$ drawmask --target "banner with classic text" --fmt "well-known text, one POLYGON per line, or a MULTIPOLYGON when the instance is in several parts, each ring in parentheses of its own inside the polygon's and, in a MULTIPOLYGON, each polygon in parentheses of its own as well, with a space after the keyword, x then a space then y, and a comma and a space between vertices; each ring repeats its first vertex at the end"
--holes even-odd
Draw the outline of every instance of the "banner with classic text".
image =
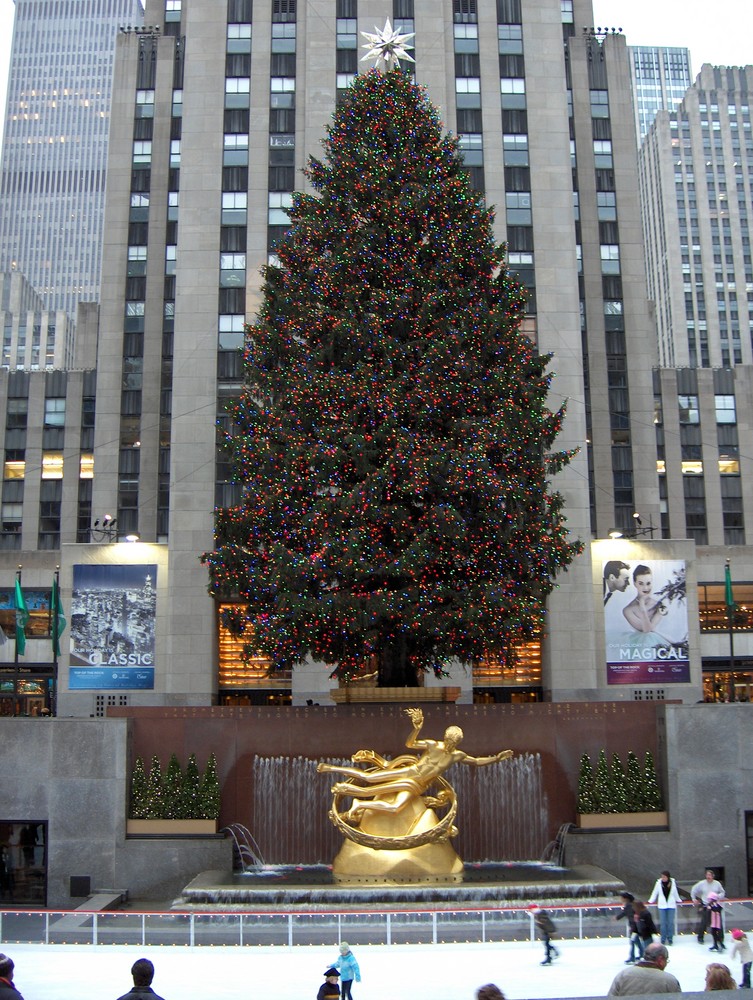
POLYGON ((686 568, 684 560, 637 560, 626 557, 607 560, 603 565, 603 598, 607 677, 608 684, 651 684, 688 683, 690 679, 686 590, 686 568))
POLYGON ((74 565, 70 620, 71 653, 70 657, 69 686, 70 690, 133 690, 154 688, 154 672, 157 565, 74 565))

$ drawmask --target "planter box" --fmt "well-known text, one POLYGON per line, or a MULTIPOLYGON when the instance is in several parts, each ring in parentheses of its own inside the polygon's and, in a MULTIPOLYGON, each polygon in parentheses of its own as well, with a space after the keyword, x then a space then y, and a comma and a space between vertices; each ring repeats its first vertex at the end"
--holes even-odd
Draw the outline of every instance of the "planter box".
POLYGON ((577 814, 577 821, 580 829, 588 830, 643 829, 666 828, 668 824, 667 811, 655 811, 653 812, 625 813, 593 814, 577 814))
POLYGON ((380 687, 354 684, 330 690, 330 696, 336 704, 350 704, 367 703, 371 704, 396 703, 412 704, 455 702, 461 694, 461 687, 443 686, 430 688, 414 687, 380 687))
POLYGON ((217 821, 204 819, 181 819, 175 820, 153 819, 126 819, 126 836, 198 836, 215 835, 217 831, 217 821))

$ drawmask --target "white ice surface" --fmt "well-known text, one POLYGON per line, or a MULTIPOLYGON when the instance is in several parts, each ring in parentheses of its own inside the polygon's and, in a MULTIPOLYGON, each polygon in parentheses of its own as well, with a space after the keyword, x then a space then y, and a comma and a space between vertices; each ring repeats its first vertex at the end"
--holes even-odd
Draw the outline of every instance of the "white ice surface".
MULTIPOLYGON (((113 1000, 131 988, 130 966, 138 957, 148 957, 155 963, 154 991, 167 1000, 315 1000, 324 969, 338 956, 335 947, 238 947, 22 945, 0 942, 0 948, 15 961, 15 985, 27 1000, 113 1000)), ((590 940, 556 940, 562 956, 550 967, 542 967, 543 945, 534 943, 353 946, 360 965, 363 982, 354 985, 353 1000, 473 1000, 477 986, 494 981, 510 1000, 532 1000, 536 998, 605 996, 615 974, 622 969, 629 949, 625 938, 590 940)), ((708 945, 699 945, 693 935, 676 936, 668 969, 677 977, 684 992, 703 991, 706 964, 717 958, 729 966, 737 982, 741 978, 740 963, 722 955, 709 954, 708 945)))

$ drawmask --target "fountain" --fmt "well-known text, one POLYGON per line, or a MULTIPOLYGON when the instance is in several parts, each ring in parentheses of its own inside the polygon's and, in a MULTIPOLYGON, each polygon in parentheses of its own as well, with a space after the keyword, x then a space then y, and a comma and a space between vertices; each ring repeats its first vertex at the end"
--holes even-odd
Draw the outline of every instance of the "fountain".
POLYGON ((547 803, 542 781, 542 763, 539 754, 521 754, 511 759, 509 750, 486 758, 471 758, 456 747, 463 732, 451 726, 441 741, 417 739, 423 721, 420 710, 408 710, 415 727, 406 745, 423 750, 422 756, 403 755, 389 762, 372 750, 359 750, 350 762, 333 760, 319 763, 302 758, 254 758, 253 786, 256 840, 265 846, 266 865, 254 840, 244 829, 244 844, 253 843, 253 850, 245 851, 234 832, 244 870, 232 873, 204 872, 187 885, 175 906, 181 909, 361 909, 375 905, 400 907, 421 906, 449 909, 498 904, 502 901, 614 898, 625 884, 596 866, 562 867, 567 827, 548 845, 547 803), (291 861, 293 843, 303 821, 310 845, 321 854, 291 861), (480 859, 462 863, 448 839, 456 837, 465 857, 480 859), (474 765, 454 768, 452 787, 441 774, 454 763, 474 765), (323 806, 328 790, 333 798, 328 820, 323 806), (457 800, 464 805, 459 815, 460 834, 455 828, 457 800), (498 861, 503 858, 544 858, 548 860, 498 861), (320 861, 336 854, 333 866, 320 861))

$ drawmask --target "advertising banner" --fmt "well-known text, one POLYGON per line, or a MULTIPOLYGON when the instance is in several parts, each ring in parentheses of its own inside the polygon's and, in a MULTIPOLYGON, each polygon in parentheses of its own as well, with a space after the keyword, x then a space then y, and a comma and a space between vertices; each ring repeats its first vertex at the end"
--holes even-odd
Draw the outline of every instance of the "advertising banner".
POLYGON ((120 690, 154 689, 154 671, 157 565, 144 565, 74 565, 70 620, 71 647, 69 681, 69 689, 120 690))
POLYGON ((626 557, 605 561, 603 565, 603 598, 607 677, 608 684, 654 684, 687 683, 691 680, 688 650, 688 623, 686 593, 686 569, 684 560, 631 560, 626 557))

